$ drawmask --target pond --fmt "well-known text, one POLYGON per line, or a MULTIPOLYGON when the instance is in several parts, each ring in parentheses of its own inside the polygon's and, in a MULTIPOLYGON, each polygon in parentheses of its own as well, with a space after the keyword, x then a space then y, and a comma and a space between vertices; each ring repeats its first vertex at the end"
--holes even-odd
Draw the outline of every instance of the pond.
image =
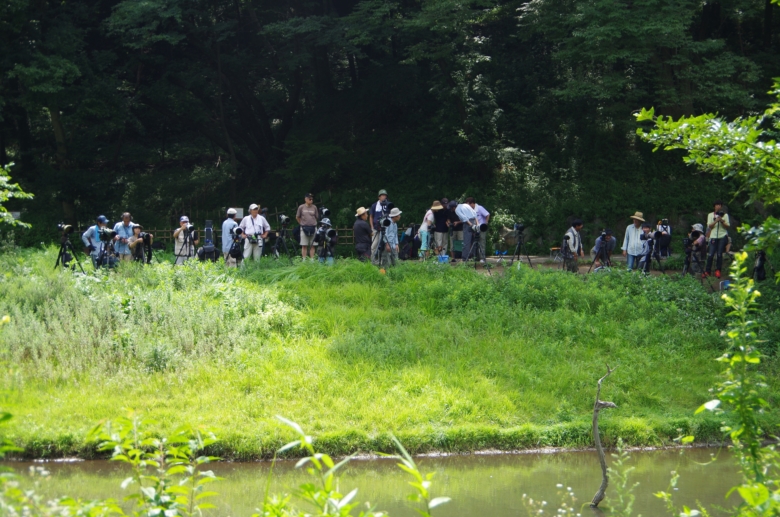
MULTIPOLYGON (((504 517, 526 515, 522 500, 524 493, 553 505, 561 501, 556 484, 571 488, 577 497, 577 505, 584 505, 583 515, 591 514, 587 505, 600 484, 600 471, 596 454, 591 451, 579 452, 444 456, 418 458, 418 463, 424 472, 435 471, 433 496, 445 495, 453 498, 450 503, 434 511, 434 515, 455 517, 478 516, 504 517)), ((737 502, 737 496, 732 496, 728 504, 724 497, 727 491, 739 481, 737 466, 727 451, 713 448, 679 450, 637 451, 631 453, 632 481, 638 483, 633 513, 648 516, 667 515, 663 503, 651 494, 667 489, 673 469, 682 474, 674 494, 676 507, 695 505, 698 500, 707 506, 731 506, 737 502), (706 465, 714 454, 716 461, 706 465)), ((118 487, 128 471, 120 465, 103 460, 66 463, 17 462, 8 464, 23 473, 32 465, 45 467, 52 475, 41 483, 40 490, 47 498, 66 495, 88 499, 118 497, 127 495, 118 487)), ((373 502, 378 510, 388 511, 393 516, 417 515, 407 507, 406 496, 412 490, 406 483, 411 479, 387 459, 353 460, 345 469, 341 477, 342 493, 358 488, 357 500, 373 502)), ((269 462, 243 463, 221 462, 209 466, 224 480, 209 486, 220 494, 213 501, 220 509, 208 513, 215 515, 250 516, 262 501, 270 466, 269 462)), ((271 487, 272 493, 289 492, 292 488, 309 479, 306 473, 294 468, 295 461, 277 462, 271 487)), ((613 487, 611 486, 602 505, 607 515, 613 487)))

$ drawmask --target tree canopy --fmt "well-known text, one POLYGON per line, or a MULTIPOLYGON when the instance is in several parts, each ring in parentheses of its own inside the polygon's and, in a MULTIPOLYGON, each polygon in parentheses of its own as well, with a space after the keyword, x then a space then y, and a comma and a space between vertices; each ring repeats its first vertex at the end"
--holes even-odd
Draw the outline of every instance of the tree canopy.
POLYGON ((681 164, 677 155, 656 154, 636 137, 634 111, 654 105, 658 114, 675 117, 714 113, 729 117, 750 116, 770 101, 766 91, 778 66, 778 23, 770 0, 725 0, 702 3, 684 0, 270 0, 83 0, 77 1, 7 0, 0 16, 0 164, 14 161, 13 177, 37 198, 28 204, 28 220, 47 224, 57 219, 83 223, 104 212, 111 217, 128 208, 144 220, 164 221, 193 208, 214 209, 257 202, 272 206, 290 206, 311 190, 338 210, 337 222, 347 222, 356 207, 373 201, 378 188, 388 188, 394 201, 408 210, 421 210, 435 198, 474 195, 501 215, 524 218, 539 236, 576 216, 612 224, 638 209, 650 214, 677 215, 726 192, 712 177, 681 164))

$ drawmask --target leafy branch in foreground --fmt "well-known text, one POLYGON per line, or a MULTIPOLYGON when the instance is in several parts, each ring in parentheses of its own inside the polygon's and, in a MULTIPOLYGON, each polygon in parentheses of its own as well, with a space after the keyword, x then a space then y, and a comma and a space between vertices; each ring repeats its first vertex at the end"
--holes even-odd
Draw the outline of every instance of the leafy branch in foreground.
POLYGON ((14 226, 29 227, 30 225, 14 218, 11 213, 6 210, 5 203, 12 198, 19 199, 32 199, 33 195, 23 191, 19 185, 15 183, 11 183, 10 172, 13 163, 0 166, 0 223, 5 223, 14 226))

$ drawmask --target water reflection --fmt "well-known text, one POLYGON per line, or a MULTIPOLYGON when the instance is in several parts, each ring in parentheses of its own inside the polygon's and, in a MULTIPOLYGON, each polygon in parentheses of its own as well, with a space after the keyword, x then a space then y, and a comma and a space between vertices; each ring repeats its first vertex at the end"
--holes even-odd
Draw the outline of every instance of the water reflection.
MULTIPOLYGON (((596 454, 588 451, 551 454, 480 455, 420 458, 419 463, 424 471, 436 471, 434 496, 447 495, 454 500, 434 513, 455 517, 486 515, 501 517, 525 515, 521 497, 525 493, 554 505, 560 501, 556 484, 572 488, 584 508, 583 516, 592 514, 586 507, 601 481, 596 454)), ((735 464, 726 452, 713 449, 694 449, 683 451, 657 451, 633 452, 630 464, 635 467, 631 478, 640 485, 636 488, 635 513, 650 516, 666 515, 664 504, 651 494, 668 488, 671 470, 677 470, 681 476, 675 496, 676 506, 694 506, 698 500, 709 506, 729 506, 723 496, 739 479, 735 464), (712 454, 719 454, 716 462, 705 466, 712 454)), ((396 468, 392 460, 355 460, 342 473, 341 486, 344 493, 358 487, 358 500, 369 501, 394 516, 416 515, 407 507, 405 496, 412 491, 407 484, 409 477, 396 468)), ((128 472, 117 464, 101 461, 70 463, 47 463, 46 467, 53 475, 39 488, 48 498, 66 494, 87 499, 124 496, 119 485, 128 472)), ((270 464, 266 462, 254 463, 224 463, 212 464, 212 469, 225 480, 211 486, 221 495, 214 502, 220 508, 213 514, 249 517, 263 498, 270 464)), ((272 494, 288 491, 309 477, 302 471, 294 469, 294 461, 277 462, 271 486, 272 494)), ((31 463, 13 463, 14 468, 25 472, 31 463)), ((602 505, 608 515, 611 486, 602 505)))

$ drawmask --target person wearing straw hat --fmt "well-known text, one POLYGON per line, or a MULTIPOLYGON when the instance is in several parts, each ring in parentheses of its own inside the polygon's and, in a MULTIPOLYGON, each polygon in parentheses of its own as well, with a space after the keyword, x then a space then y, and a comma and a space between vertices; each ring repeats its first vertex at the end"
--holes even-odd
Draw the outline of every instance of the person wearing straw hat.
POLYGON ((633 223, 627 227, 624 237, 624 241, 622 247, 624 257, 627 257, 627 267, 629 271, 637 268, 642 254, 643 244, 641 237, 643 233, 642 225, 645 221, 643 217, 643 213, 638 211, 629 218, 633 219, 633 223))
POLYGON ((402 212, 397 208, 393 208, 388 215, 390 219, 390 224, 385 231, 385 248, 382 253, 381 264, 382 267, 393 266, 398 262, 399 246, 398 228, 397 223, 400 219, 402 212))
POLYGON ((364 261, 371 259, 372 235, 372 229, 368 222, 368 210, 363 207, 359 207, 356 212, 355 216, 356 220, 353 226, 353 234, 355 247, 358 259, 364 261))
POLYGON ((424 216, 423 221, 418 231, 418 233, 421 245, 419 250, 420 256, 427 259, 429 254, 430 244, 430 239, 431 231, 434 227, 435 223, 434 216, 434 210, 441 210, 442 208, 440 201, 434 201, 431 207, 426 212, 424 216))

